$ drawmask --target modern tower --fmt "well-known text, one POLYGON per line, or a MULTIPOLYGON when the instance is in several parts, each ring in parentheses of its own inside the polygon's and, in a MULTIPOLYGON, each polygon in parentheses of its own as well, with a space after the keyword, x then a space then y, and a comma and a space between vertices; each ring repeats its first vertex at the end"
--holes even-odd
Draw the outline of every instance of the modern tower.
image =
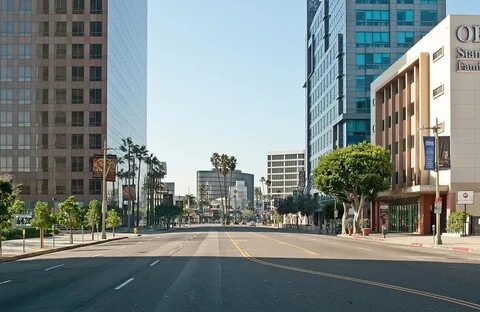
POLYGON ((371 129, 370 114, 370 83, 446 16, 446 0, 307 0, 306 72, 306 82, 304 86, 306 90, 306 154, 307 186, 312 187, 311 174, 318 162, 320 156, 333 149, 364 141, 369 141, 371 129))
POLYGON ((14 182, 21 185, 21 196, 30 207, 37 200, 58 202, 72 193, 80 203, 101 198, 101 181, 92 178, 91 159, 96 154, 100 154, 103 142, 106 138, 110 147, 119 147, 122 138, 131 137, 136 144, 146 144, 147 4, 146 0, 1 0, 0 8, 0 173, 7 173, 13 176, 14 182))

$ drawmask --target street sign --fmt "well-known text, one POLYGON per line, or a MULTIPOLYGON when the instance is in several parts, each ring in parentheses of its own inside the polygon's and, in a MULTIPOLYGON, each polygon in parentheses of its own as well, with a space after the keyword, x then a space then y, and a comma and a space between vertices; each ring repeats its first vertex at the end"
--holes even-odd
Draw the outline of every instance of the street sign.
POLYGON ((473 205, 474 203, 474 191, 457 191, 457 204, 460 205, 473 205))
POLYGON ((337 218, 338 218, 338 211, 336 208, 334 211, 334 217, 337 218))
POLYGON ((434 209, 434 213, 437 214, 441 214, 442 208, 442 201, 441 197, 435 200, 434 209))

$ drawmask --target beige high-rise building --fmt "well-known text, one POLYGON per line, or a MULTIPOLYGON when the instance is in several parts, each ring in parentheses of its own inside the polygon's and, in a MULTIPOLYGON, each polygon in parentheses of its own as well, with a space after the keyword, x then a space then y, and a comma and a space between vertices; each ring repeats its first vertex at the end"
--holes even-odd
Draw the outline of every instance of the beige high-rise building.
POLYGON ((101 197, 101 181, 92 178, 91 165, 93 156, 101 153, 103 141, 107 139, 109 147, 119 147, 122 138, 130 137, 138 144, 146 144, 146 64, 147 0, 1 0, 0 5, 0 173, 12 174, 15 183, 21 184, 21 196, 30 208, 37 199, 55 203, 73 194, 80 203, 101 197))

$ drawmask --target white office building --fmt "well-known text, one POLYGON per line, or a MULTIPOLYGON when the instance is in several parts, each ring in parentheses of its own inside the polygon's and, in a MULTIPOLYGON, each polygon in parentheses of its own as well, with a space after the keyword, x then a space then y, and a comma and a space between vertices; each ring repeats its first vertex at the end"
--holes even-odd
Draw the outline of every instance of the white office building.
POLYGON ((291 195, 300 188, 303 188, 305 184, 305 153, 303 149, 298 151, 287 151, 271 152, 267 154, 267 180, 270 181, 269 186, 267 186, 267 194, 275 198, 284 198, 289 195, 291 195))

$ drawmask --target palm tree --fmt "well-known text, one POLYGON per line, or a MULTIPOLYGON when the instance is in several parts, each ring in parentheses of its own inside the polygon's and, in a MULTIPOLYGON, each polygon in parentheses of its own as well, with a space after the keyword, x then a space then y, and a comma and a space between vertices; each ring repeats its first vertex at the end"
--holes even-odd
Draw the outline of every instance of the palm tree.
MULTIPOLYGON (((125 139, 122 139, 122 144, 119 148, 124 154, 125 152, 124 158, 127 162, 127 169, 128 174, 126 175, 128 188, 129 188, 132 183, 131 182, 131 169, 132 171, 131 164, 133 159, 132 154, 132 150, 133 142, 131 138, 132 137, 129 137, 125 139)), ((128 201, 128 207, 129 213, 132 208, 131 204, 132 204, 131 198, 129 196, 128 201)), ((131 225, 129 220, 128 225, 129 228, 131 225)))
POLYGON ((133 152, 136 159, 138 159, 138 170, 137 191, 137 199, 136 224, 137 228, 139 225, 139 215, 140 195, 140 185, 141 169, 141 165, 142 161, 146 159, 148 156, 148 150, 147 150, 145 145, 140 146, 138 145, 134 145, 133 148, 133 152))
POLYGON ((211 163, 216 170, 217 174, 218 181, 220 190, 221 208, 222 208, 223 218, 225 217, 225 211, 223 202, 223 198, 222 187, 220 179, 220 175, 221 159, 219 154, 215 152, 214 152, 211 157, 210 159, 211 163))
POLYGON ((155 220, 155 224, 158 224, 159 220, 159 215, 158 215, 156 207, 161 204, 161 194, 164 188, 164 187, 161 181, 166 175, 166 170, 162 162, 160 162, 155 156, 152 160, 152 167, 153 189, 153 208, 154 206, 153 213, 154 213, 153 220, 155 220))
MULTIPOLYGON (((230 172, 230 181, 229 186, 232 186, 233 178, 233 173, 236 168, 237 164, 237 160, 234 156, 230 156, 228 160, 228 168, 230 172)), ((229 204, 227 205, 230 205, 230 196, 229 199, 229 204)))
MULTIPOLYGON (((260 179, 260 181, 262 185, 262 194, 265 194, 264 185, 265 181, 266 181, 265 177, 262 176, 260 179)), ((262 197, 262 207, 264 211, 265 209, 265 199, 263 195, 262 197)))
POLYGON ((151 200, 153 197, 151 193, 152 193, 153 187, 153 170, 152 172, 153 158, 154 158, 153 154, 151 154, 145 158, 145 162, 147 165, 147 173, 144 184, 146 188, 147 196, 147 211, 146 215, 147 219, 147 225, 151 225, 150 223, 151 221, 150 214, 152 206, 151 204, 151 200))
POLYGON ((227 177, 229 173, 229 161, 230 159, 228 155, 224 154, 223 153, 220 157, 220 174, 223 176, 224 184, 225 207, 225 213, 227 217, 227 223, 229 223, 228 216, 229 218, 229 213, 227 213, 228 208, 229 210, 228 202, 228 198, 230 194, 229 188, 227 185, 227 177))

